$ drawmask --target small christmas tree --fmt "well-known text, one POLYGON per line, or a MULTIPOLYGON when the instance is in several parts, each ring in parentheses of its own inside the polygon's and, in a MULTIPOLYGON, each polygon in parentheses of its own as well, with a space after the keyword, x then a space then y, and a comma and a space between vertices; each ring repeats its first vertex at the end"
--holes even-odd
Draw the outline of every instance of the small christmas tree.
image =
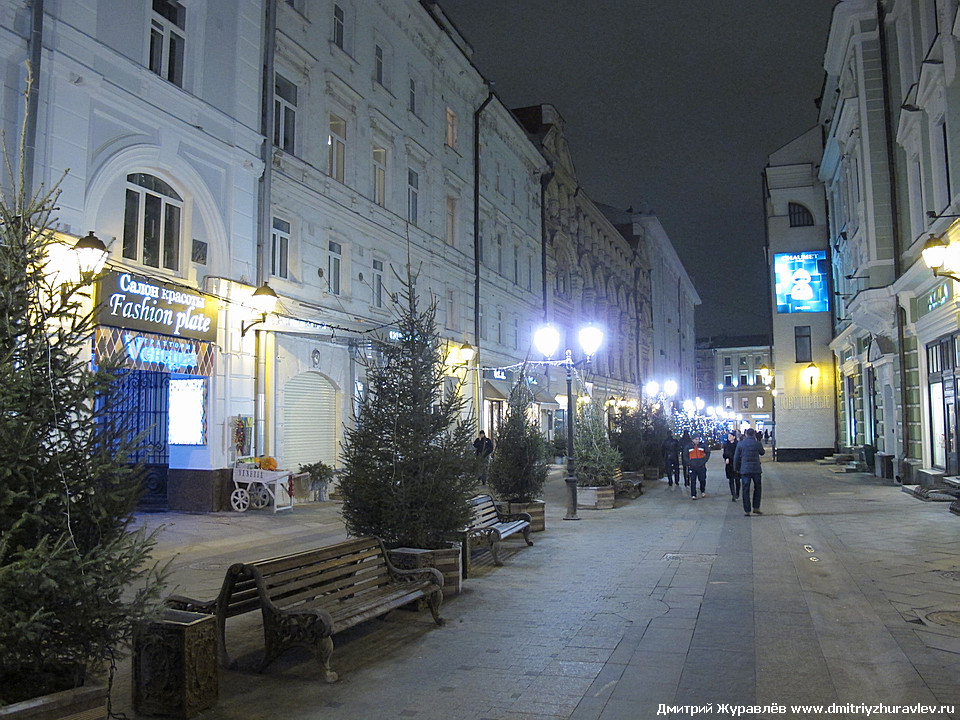
POLYGON ((605 408, 599 403, 595 402, 577 403, 576 431, 574 440, 576 464, 577 484, 584 487, 603 486, 611 484, 614 474, 621 464, 621 455, 611 444, 607 426, 607 418, 605 408))
POLYGON ((435 329, 436 304, 419 312, 415 277, 408 267, 396 320, 399 338, 395 343, 381 342, 383 364, 366 361, 368 393, 359 399, 355 427, 345 432, 340 488, 344 499, 342 513, 349 533, 356 535, 376 535, 389 547, 443 548, 457 531, 468 525, 472 513, 468 501, 475 488, 475 459, 472 444, 473 422, 463 418, 465 402, 459 390, 445 396, 441 344, 435 329))
POLYGON ((90 289, 79 282, 62 285, 47 266, 56 193, 26 197, 21 178, 12 195, 0 198, 0 505, 0 705, 79 686, 105 663, 111 663, 130 636, 133 624, 157 603, 164 574, 148 561, 155 537, 131 528, 140 487, 141 472, 125 462, 131 449, 122 420, 107 412, 114 369, 106 358, 94 370, 83 351, 93 331, 93 315, 83 310, 90 289))
POLYGON ((539 428, 528 416, 528 410, 533 400, 533 395, 526 381, 526 367, 519 372, 519 378, 511 390, 506 418, 498 429, 494 454, 488 472, 488 482, 499 498, 511 502, 530 502, 540 495, 547 476, 547 468, 544 460, 545 442, 539 428))

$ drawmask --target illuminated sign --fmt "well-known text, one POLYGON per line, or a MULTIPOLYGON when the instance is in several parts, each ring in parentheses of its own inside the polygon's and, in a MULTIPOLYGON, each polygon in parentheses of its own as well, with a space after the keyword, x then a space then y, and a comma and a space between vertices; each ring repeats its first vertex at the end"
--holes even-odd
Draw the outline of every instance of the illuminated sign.
POLYGON ((134 369, 185 375, 211 376, 214 369, 214 344, 162 335, 148 334, 102 326, 97 329, 95 336, 95 354, 97 358, 112 358, 123 367, 134 369))
POLYGON ((777 313, 816 312, 827 312, 829 308, 829 268, 825 250, 795 253, 779 253, 774 255, 774 269, 777 313))
POLYGON ((99 302, 97 320, 98 324, 132 329, 197 340, 216 341, 216 321, 219 304, 217 300, 189 288, 177 286, 128 273, 110 272, 98 282, 99 302))

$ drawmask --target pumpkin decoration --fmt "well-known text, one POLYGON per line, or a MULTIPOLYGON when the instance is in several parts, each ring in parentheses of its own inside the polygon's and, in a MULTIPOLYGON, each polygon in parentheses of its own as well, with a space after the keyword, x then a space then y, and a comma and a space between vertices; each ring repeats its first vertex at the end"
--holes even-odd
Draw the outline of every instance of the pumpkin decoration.
POLYGON ((263 456, 259 460, 260 469, 267 471, 272 471, 277 470, 278 466, 277 460, 273 457, 269 456, 263 456))

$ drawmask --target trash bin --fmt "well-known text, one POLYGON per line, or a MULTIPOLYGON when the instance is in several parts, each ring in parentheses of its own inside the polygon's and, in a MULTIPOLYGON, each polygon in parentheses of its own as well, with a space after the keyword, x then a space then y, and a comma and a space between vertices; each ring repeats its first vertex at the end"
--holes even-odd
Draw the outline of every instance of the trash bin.
POLYGON ((219 668, 216 643, 216 621, 213 615, 168 609, 159 618, 142 622, 134 629, 133 658, 133 704, 137 713, 148 715, 162 715, 189 719, 202 711, 217 705, 219 689, 219 668))

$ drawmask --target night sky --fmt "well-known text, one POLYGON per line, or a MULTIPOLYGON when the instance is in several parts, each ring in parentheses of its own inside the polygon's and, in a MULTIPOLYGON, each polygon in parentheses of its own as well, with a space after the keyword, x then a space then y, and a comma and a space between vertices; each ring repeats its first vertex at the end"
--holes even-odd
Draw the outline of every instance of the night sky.
POLYGON ((822 63, 834 0, 439 0, 441 6, 474 49, 473 61, 508 108, 546 103, 555 104, 563 118, 579 180, 592 200, 627 209, 651 211, 659 217, 695 285, 703 303, 697 311, 697 335, 769 333, 770 312, 765 283, 762 172, 771 153, 818 123, 815 103, 823 83, 822 63))

